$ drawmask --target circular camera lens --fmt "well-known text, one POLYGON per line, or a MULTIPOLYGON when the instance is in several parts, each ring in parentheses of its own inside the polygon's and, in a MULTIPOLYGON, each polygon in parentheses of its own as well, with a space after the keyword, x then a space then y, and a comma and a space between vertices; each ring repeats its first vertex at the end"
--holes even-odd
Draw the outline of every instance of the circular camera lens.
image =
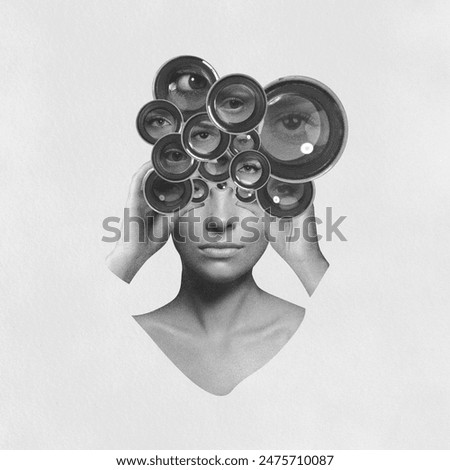
POLYGON ((208 196, 209 194, 209 189, 208 185, 204 180, 197 178, 193 180, 193 188, 194 186, 193 193, 192 202, 197 203, 203 202, 208 196))
POLYGON ((178 132, 181 128, 183 120, 180 110, 174 105, 168 101, 164 100, 153 100, 145 105, 138 114, 137 119, 137 128, 140 135, 144 140, 151 144, 155 144, 158 139, 170 133, 178 132))
POLYGON ((257 151, 251 150, 239 154, 231 161, 230 173, 232 178, 236 185, 240 186, 241 188, 254 190, 261 188, 267 181, 270 175, 270 165, 266 157, 257 151))
POLYGON ((186 118, 204 110, 206 102, 207 94, 213 83, 217 81, 218 75, 211 65, 202 59, 194 56, 181 56, 173 59, 164 64, 157 73, 154 83, 154 94, 155 98, 168 100, 177 106, 186 118))
POLYGON ((228 148, 230 140, 230 135, 218 129, 210 120, 206 113, 200 113, 190 118, 186 123, 183 129, 182 136, 182 143, 189 155, 201 161, 206 161, 215 160, 225 153, 228 148))
POLYGON ((144 183, 144 197, 148 205, 154 210, 159 213, 172 213, 182 209, 191 201, 193 189, 192 188, 192 182, 189 180, 182 182, 172 182, 165 180, 158 175, 155 171, 150 171, 146 177, 144 183))
POLYGON ((251 190, 240 188, 241 187, 236 187, 236 195, 237 199, 241 201, 241 202, 250 203, 256 200, 256 192, 251 190))
POLYGON ((274 177, 270 177, 266 185, 257 191, 257 198, 260 205, 265 211, 274 216, 281 218, 291 218, 302 214, 313 202, 315 190, 313 182, 299 183, 287 182, 278 180, 274 177))
POLYGON ((169 181, 183 181, 190 177, 196 170, 199 163, 185 152, 181 140, 181 134, 168 134, 157 141, 152 152, 152 161, 155 171, 163 178, 169 181))
POLYGON ((236 74, 224 77, 217 81, 211 88, 208 94, 206 107, 208 114, 215 125, 224 131, 233 134, 239 134, 246 133, 256 128, 264 118, 267 103, 265 93, 261 85, 252 78, 245 75, 236 74))
POLYGON ((229 178, 230 174, 230 163, 232 158, 229 154, 225 154, 214 161, 204 162, 200 164, 199 169, 199 173, 206 179, 210 181, 217 182, 221 182, 225 181, 229 178))
POLYGON ((250 131, 252 132, 241 134, 235 135, 231 137, 230 150, 233 155, 235 155, 241 152, 249 150, 258 150, 260 146, 260 138, 258 133, 256 130, 250 131))
POLYGON ((261 149, 270 160, 273 176, 292 181, 303 182, 308 181, 321 175, 331 168, 337 161, 344 149, 347 136, 347 122, 344 108, 334 93, 327 87, 318 81, 304 77, 285 77, 270 84, 266 87, 267 101, 267 111, 261 131, 261 149))

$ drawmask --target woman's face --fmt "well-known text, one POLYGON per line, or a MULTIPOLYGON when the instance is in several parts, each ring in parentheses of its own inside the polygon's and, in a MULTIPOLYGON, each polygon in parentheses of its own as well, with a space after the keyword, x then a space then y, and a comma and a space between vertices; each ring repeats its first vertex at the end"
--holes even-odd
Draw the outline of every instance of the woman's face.
POLYGON ((203 278, 208 281, 223 283, 235 280, 252 269, 264 252, 267 246, 267 241, 264 235, 264 213, 257 203, 243 203, 236 198, 234 182, 230 179, 224 183, 208 183, 210 190, 209 195, 203 203, 187 209, 176 221, 174 225, 173 238, 175 246, 180 255, 183 265, 203 278))

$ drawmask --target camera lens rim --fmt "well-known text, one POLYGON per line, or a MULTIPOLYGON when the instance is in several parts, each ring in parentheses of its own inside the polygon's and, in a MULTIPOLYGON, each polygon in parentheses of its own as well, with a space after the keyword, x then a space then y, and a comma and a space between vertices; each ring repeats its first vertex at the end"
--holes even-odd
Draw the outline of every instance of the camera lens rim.
POLYGON ((255 201, 256 199, 256 191, 252 190, 245 189, 238 186, 236 186, 235 191, 236 198, 240 201, 246 203, 251 203, 255 201), (241 192, 243 191, 248 191, 249 195, 248 197, 244 197, 241 192))
POLYGON ((142 187, 144 198, 147 204, 151 209, 160 214, 169 214, 177 212, 181 210, 189 204, 192 198, 193 188, 192 180, 187 180, 180 182, 170 182, 159 176, 154 169, 150 169, 144 178, 142 187), (176 202, 171 204, 160 200, 152 196, 151 189, 154 185, 159 183, 165 183, 179 186, 183 188, 183 193, 181 198, 176 202))
POLYGON ((213 84, 208 93, 206 104, 206 110, 212 122, 220 129, 230 134, 244 134, 256 129, 263 120, 266 112, 267 104, 267 98, 263 87, 253 78, 244 74, 230 74, 221 78, 213 84), (242 85, 250 88, 255 95, 255 107, 250 116, 242 122, 232 123, 225 122, 219 115, 216 108, 216 100, 220 92, 225 88, 232 85, 242 85))
POLYGON ((264 121, 260 130, 261 144, 260 151, 267 156, 271 164, 273 175, 285 181, 299 182, 307 182, 322 176, 334 167, 337 163, 345 149, 348 136, 348 122, 346 112, 342 103, 337 96, 328 86, 313 78, 302 76, 288 76, 276 80, 270 83, 264 88, 267 96, 268 110, 271 102, 278 96, 290 93, 299 96, 308 100, 317 108, 325 111, 329 124, 329 130, 330 134, 324 148, 319 151, 314 159, 315 148, 306 162, 299 161, 301 157, 290 161, 280 160, 264 147, 264 121))
POLYGON ((235 184, 243 189, 250 190, 257 190, 266 184, 271 174, 271 167, 269 161, 265 155, 260 152, 253 150, 249 150, 240 153, 233 158, 230 165, 230 172, 232 180, 235 184), (254 159, 260 163, 261 167, 261 175, 259 179, 253 183, 249 183, 247 184, 239 179, 236 174, 237 167, 241 162, 247 158, 254 159))
POLYGON ((281 180, 272 175, 266 185, 259 189, 256 196, 258 203, 262 209, 270 215, 280 218, 288 219, 296 217, 305 212, 313 203, 315 197, 316 189, 315 185, 313 181, 301 182, 297 182, 281 180), (307 195, 301 198, 300 204, 290 209, 282 209, 273 201, 268 192, 268 185, 271 180, 294 185, 304 185, 303 195, 307 195))
POLYGON ((206 153, 201 153, 190 143, 190 133, 193 127, 206 120, 207 120, 214 126, 207 113, 199 113, 192 116, 185 122, 181 135, 182 144, 188 155, 201 162, 209 162, 213 160, 216 160, 225 154, 229 148, 231 136, 225 132, 217 128, 220 134, 220 140, 218 146, 210 152, 206 153))
POLYGON ((180 133, 171 133, 160 138, 153 147, 151 160, 155 170, 161 178, 171 182, 181 182, 186 180, 198 169, 199 162, 190 156, 185 150, 182 144, 180 133), (179 174, 171 172, 165 168, 161 161, 161 155, 165 148, 170 145, 174 145, 182 153, 190 159, 189 165, 186 170, 179 174))
POLYGON ((175 126, 175 129, 170 131, 169 133, 174 133, 179 132, 183 124, 183 117, 181 112, 176 105, 167 100, 157 99, 158 100, 153 100, 144 105, 140 110, 137 116, 136 125, 138 132, 142 139, 153 145, 160 139, 152 136, 148 133, 145 127, 145 120, 147 115, 154 110, 161 109, 168 112, 173 118, 175 126))
MULTIPOLYGON (((175 73, 186 71, 187 74, 194 69, 198 69, 202 71, 204 78, 206 78, 209 84, 208 92, 213 84, 219 79, 219 75, 209 62, 199 57, 187 55, 173 58, 163 64, 156 73, 153 83, 153 95, 155 99, 164 99, 170 101, 168 91, 168 83, 175 73)), ((189 110, 185 110, 181 109, 182 114, 185 119, 206 109, 206 92, 205 101, 202 105, 195 109, 189 110)))
POLYGON ((192 202, 195 203, 200 203, 204 201, 208 198, 210 191, 209 185, 208 184, 204 179, 200 178, 193 178, 192 180, 194 191, 193 189, 192 202), (204 190, 204 194, 196 199, 195 195, 195 185, 197 184, 201 186, 202 186, 204 190))
POLYGON ((261 141, 260 136, 256 129, 254 129, 249 132, 244 133, 240 134, 236 134, 231 136, 229 148, 231 154, 236 155, 243 151, 241 150, 236 149, 233 145, 234 140, 238 138, 239 136, 243 135, 247 135, 251 137, 254 143, 254 147, 251 149, 247 149, 250 150, 254 150, 258 151, 260 149, 261 141))

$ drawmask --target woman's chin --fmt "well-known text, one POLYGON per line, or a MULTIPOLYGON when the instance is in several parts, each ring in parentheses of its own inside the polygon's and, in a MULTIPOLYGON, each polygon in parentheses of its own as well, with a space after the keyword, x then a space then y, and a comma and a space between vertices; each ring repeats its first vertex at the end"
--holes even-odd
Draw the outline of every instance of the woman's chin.
POLYGON ((208 265, 203 265, 199 270, 199 266, 196 266, 195 272, 202 278, 207 282, 211 283, 223 284, 232 282, 242 277, 246 272, 245 270, 237 269, 235 267, 229 266, 226 262, 222 261, 217 261, 213 263, 208 263, 208 265))

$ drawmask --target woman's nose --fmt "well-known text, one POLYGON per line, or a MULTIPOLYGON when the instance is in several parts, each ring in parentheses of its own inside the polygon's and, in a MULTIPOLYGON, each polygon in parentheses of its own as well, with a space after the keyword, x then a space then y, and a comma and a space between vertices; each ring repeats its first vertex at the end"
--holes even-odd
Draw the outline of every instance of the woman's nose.
POLYGON ((236 211, 236 206, 233 201, 234 195, 233 187, 227 183, 219 183, 210 190, 210 194, 207 200, 206 206, 207 212, 207 216, 204 223, 207 231, 218 233, 224 233, 232 230, 237 222, 236 211))

